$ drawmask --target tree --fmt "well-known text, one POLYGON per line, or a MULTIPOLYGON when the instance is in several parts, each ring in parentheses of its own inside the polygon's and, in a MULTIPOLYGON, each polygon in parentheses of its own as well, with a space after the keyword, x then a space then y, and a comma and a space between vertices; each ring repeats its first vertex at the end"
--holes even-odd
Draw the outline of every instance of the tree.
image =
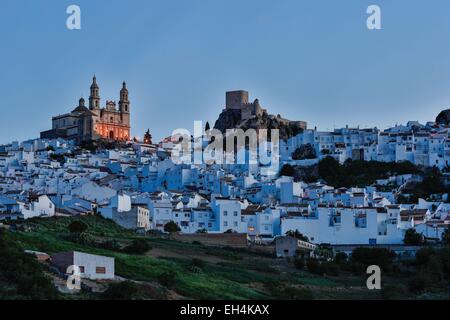
POLYGON ((45 276, 43 267, 36 259, 33 255, 24 252, 22 248, 14 240, 9 238, 7 232, 0 229, 0 300, 39 300, 56 299, 60 298, 58 293, 52 283, 51 279, 45 276))
POLYGON ((279 175, 282 176, 289 176, 293 177, 295 173, 294 167, 288 164, 284 164, 281 170, 280 171, 279 175))
POLYGON ((170 233, 170 234, 175 233, 181 231, 181 230, 177 224, 173 221, 170 221, 164 225, 164 231, 170 233))
POLYGON ((424 242, 424 238, 422 234, 417 233, 415 229, 413 228, 409 228, 405 233, 403 242, 407 245, 422 245, 424 242))
POLYGON ((208 132, 210 130, 210 126, 209 122, 206 122, 205 128, 205 132, 208 132))
POLYGON ((149 128, 144 135, 144 143, 147 144, 152 144, 152 135, 150 133, 149 128))
POLYGON ((324 179, 330 184, 337 187, 341 187, 342 185, 341 178, 343 177, 342 173, 342 169, 338 161, 332 157, 328 156, 320 161, 319 164, 319 175, 324 179))
POLYGON ((293 160, 298 160, 313 159, 317 158, 315 150, 313 146, 309 143, 305 144, 303 144, 293 152, 292 157, 293 160))
POLYGON ((296 229, 295 231, 291 230, 287 231, 286 234, 288 236, 290 236, 296 238, 296 239, 304 241, 309 242, 309 238, 301 233, 296 229))
POLYGON ((383 248, 372 248, 358 247, 353 250, 351 257, 351 262, 357 266, 359 265, 362 269, 366 270, 367 266, 373 265, 377 265, 383 270, 390 270, 392 267, 393 261, 396 255, 393 251, 383 248))
POLYGON ((130 281, 126 281, 122 282, 116 283, 111 283, 108 287, 108 289, 103 293, 101 297, 106 300, 135 300, 140 299, 142 295, 139 289, 135 283, 130 281))
POLYGON ((73 234, 80 234, 84 232, 88 229, 88 227, 84 222, 77 220, 72 222, 71 222, 68 227, 69 231, 73 234))
POLYGON ((339 252, 335 254, 334 261, 338 264, 342 264, 346 263, 348 259, 348 255, 344 252, 339 252))
POLYGON ((443 232, 442 237, 442 243, 447 246, 450 246, 450 228, 448 228, 443 232))

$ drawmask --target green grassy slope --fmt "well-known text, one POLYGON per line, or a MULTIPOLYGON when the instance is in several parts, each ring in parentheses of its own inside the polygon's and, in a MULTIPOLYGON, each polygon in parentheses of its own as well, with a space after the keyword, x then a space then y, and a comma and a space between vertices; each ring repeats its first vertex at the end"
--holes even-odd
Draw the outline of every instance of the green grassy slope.
POLYGON ((284 261, 238 249, 205 247, 197 244, 184 243, 173 240, 145 237, 153 248, 145 255, 126 254, 119 250, 104 249, 99 244, 108 241, 114 241, 122 247, 128 244, 135 238, 144 238, 118 226, 114 222, 95 216, 87 216, 72 218, 58 217, 46 219, 32 219, 18 225, 18 231, 9 232, 9 236, 24 249, 41 251, 51 254, 63 251, 74 250, 114 257, 116 262, 116 274, 132 280, 157 284, 163 274, 169 274, 175 279, 171 289, 180 297, 190 299, 247 299, 312 298, 312 292, 304 286, 320 288, 313 293, 316 298, 334 296, 335 287, 343 285, 327 278, 315 276, 305 272, 283 266, 284 261), (67 227, 73 220, 80 220, 88 225, 86 241, 74 242, 67 227), (202 260, 202 265, 199 269, 193 267, 193 257, 202 260), (331 290, 331 294, 320 290, 331 290), (152 256, 152 252, 161 252, 157 254, 152 256))

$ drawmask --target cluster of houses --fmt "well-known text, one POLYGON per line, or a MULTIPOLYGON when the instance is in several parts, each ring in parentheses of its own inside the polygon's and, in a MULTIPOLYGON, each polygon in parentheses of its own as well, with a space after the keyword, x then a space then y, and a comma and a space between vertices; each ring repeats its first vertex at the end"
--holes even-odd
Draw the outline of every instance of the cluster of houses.
MULTIPOLYGON (((376 185, 363 188, 336 188, 320 183, 295 182, 291 177, 261 175, 258 166, 237 165, 175 164, 169 155, 174 143, 167 139, 156 145, 134 142, 120 149, 95 152, 84 151, 70 141, 58 138, 32 140, 0 146, 0 220, 28 219, 35 217, 69 216, 99 214, 126 228, 145 231, 152 230, 164 231, 164 227, 173 220, 183 233, 242 233, 255 243, 268 243, 289 231, 297 230, 309 238, 310 243, 349 244, 401 244, 406 230, 414 228, 429 238, 440 238, 443 231, 450 226, 449 204, 445 203, 445 194, 440 201, 432 202, 421 200, 415 204, 396 204, 396 190, 406 183, 419 178, 413 175, 404 175, 378 181, 376 185), (398 185, 388 192, 382 186, 388 184, 398 185)), ((292 154, 299 145, 310 143, 319 155, 337 156, 340 161, 357 157, 367 160, 392 161, 408 160, 417 164, 447 167, 448 129, 409 122, 407 126, 397 126, 381 133, 376 129, 365 130, 344 128, 333 132, 322 132, 307 130, 281 145, 280 152, 281 164, 292 161, 292 154)))
POLYGON ((343 128, 332 131, 318 131, 314 129, 308 129, 286 141, 280 141, 280 160, 300 165, 309 165, 318 162, 322 157, 331 156, 342 163, 349 159, 356 160, 391 162, 410 161, 416 165, 427 166, 435 166, 442 170, 450 165, 450 129, 445 125, 439 125, 433 122, 429 122, 424 125, 413 120, 404 125, 400 125, 381 131, 375 127, 367 129, 353 128, 343 128), (294 151, 302 145, 310 144, 314 150, 314 156, 297 159, 292 157, 294 151))

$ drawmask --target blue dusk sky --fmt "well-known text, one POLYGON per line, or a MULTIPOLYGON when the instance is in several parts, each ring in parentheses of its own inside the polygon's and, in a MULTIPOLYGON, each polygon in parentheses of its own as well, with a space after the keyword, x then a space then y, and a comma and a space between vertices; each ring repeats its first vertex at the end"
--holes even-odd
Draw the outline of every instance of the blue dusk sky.
POLYGON ((269 112, 294 120, 306 120, 310 128, 329 130, 347 125, 384 128, 411 120, 423 122, 433 120, 439 111, 450 106, 450 1, 446 0, 370 0, 157 0, 2 0, 0 7, 0 90, 1 96, 0 143, 33 138, 51 127, 51 116, 68 112, 74 108, 82 94, 87 100, 93 73, 97 75, 103 105, 106 100, 118 100, 122 80, 127 80, 130 93, 132 117, 132 135, 141 136, 148 127, 156 140, 168 135, 176 128, 193 129, 193 120, 209 120, 212 126, 223 107, 225 91, 240 89, 249 90, 251 100, 257 98, 269 112), (382 30, 369 31, 366 26, 366 8, 372 4, 380 5, 382 14, 382 30), (67 30, 66 25, 66 8, 72 4, 81 6, 81 30, 67 30))

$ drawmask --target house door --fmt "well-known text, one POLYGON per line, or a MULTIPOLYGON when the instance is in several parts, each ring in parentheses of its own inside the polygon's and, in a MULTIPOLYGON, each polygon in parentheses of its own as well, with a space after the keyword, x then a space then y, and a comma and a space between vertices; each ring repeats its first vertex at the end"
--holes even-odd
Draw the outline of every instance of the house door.
POLYGON ((112 131, 110 131, 109 136, 110 139, 114 139, 114 132, 112 131))

